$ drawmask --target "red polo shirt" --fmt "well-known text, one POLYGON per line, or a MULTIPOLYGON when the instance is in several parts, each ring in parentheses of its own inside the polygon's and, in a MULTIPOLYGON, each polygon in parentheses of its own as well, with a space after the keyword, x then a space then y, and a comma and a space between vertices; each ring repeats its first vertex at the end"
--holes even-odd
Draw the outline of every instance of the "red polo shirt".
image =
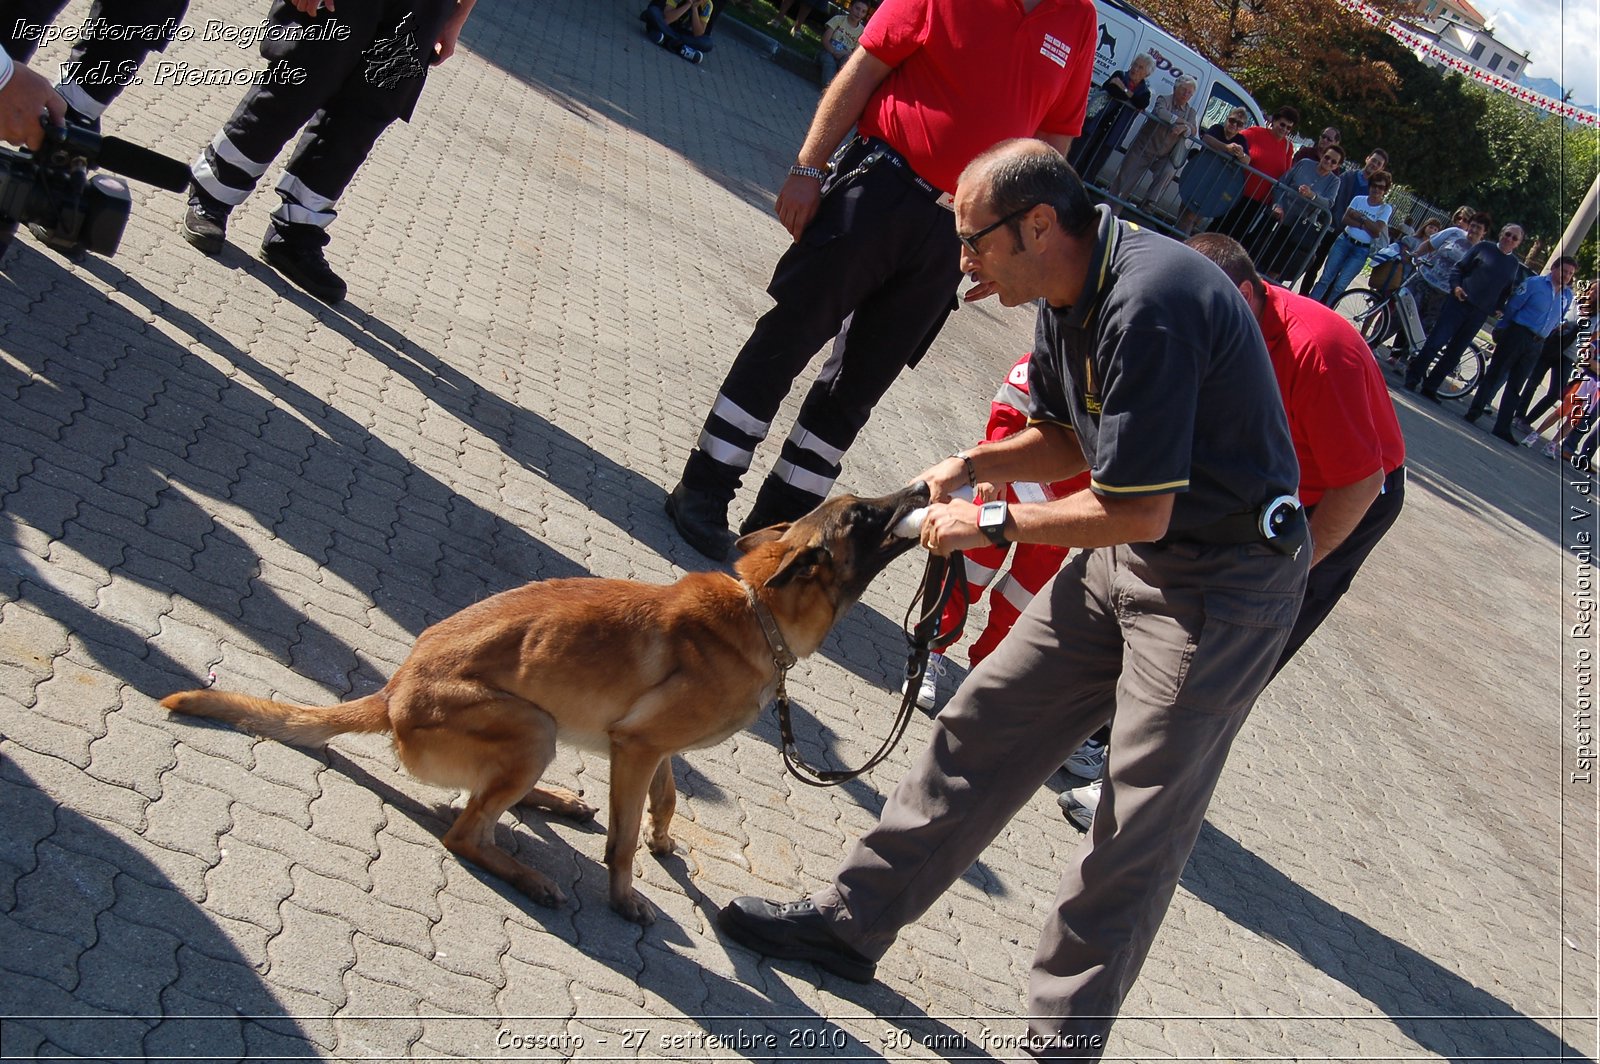
MULTIPOLYGON (((1248 144, 1251 167, 1269 175, 1274 181, 1286 173, 1293 163, 1294 150, 1291 142, 1286 138, 1280 140, 1269 127, 1253 126, 1241 131, 1248 144)), ((1272 184, 1255 175, 1251 175, 1243 191, 1245 196, 1257 201, 1266 201, 1272 189, 1272 184)))
POLYGON ((860 134, 880 138, 902 153, 916 173, 944 191, 954 192, 959 174, 974 157, 1001 140, 1045 133, 1075 136, 1081 133, 1099 23, 1091 0, 1041 0, 1032 12, 1025 12, 1019 0, 885 0, 873 14, 859 43, 873 56, 895 68, 871 96, 859 123, 860 134))
POLYGON ((1294 449, 1301 466, 1300 498, 1307 506, 1316 504, 1327 490, 1355 483, 1381 467, 1385 476, 1404 463, 1404 442, 1388 389, 1374 357, 1354 327, 1338 313, 1310 299, 1269 284, 1260 323, 1287 413, 1294 449))

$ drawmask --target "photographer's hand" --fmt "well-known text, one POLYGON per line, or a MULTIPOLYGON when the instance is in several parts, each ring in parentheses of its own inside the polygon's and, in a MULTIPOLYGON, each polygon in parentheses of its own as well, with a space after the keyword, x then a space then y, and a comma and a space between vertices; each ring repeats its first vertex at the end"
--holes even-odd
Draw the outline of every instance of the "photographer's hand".
POLYGON ((314 18, 320 10, 324 9, 330 13, 335 12, 335 5, 334 0, 290 0, 291 6, 305 15, 314 18))
POLYGON ((59 126, 65 123, 66 101, 46 77, 18 63, 11 72, 11 76, 0 89, 0 140, 36 149, 42 144, 45 132, 40 117, 47 114, 51 125, 59 126))

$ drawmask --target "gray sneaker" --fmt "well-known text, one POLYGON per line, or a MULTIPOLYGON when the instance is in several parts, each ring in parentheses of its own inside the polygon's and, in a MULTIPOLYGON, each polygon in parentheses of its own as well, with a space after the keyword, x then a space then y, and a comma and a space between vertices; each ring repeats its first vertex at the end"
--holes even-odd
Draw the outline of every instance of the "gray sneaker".
POLYGON ((1100 779, 1081 787, 1073 788, 1060 794, 1057 800, 1059 806, 1068 820, 1081 830, 1088 831, 1100 800, 1102 785, 1100 779))

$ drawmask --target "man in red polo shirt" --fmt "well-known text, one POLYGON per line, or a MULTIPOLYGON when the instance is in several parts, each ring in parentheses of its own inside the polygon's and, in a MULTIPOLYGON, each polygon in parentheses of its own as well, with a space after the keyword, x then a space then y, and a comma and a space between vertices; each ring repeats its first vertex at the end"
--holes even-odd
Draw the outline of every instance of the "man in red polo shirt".
POLYGON ((1239 289, 1260 324, 1282 395, 1302 476, 1298 493, 1307 510, 1312 537, 1312 565, 1302 606, 1273 673, 1280 670, 1325 619, 1348 588, 1365 559, 1397 518, 1404 501, 1404 442, 1387 385, 1365 342, 1345 318, 1314 300, 1263 283, 1239 242, 1210 232, 1190 239, 1189 245, 1218 264, 1239 289))
MULTIPOLYGON (((1003 139, 1037 136, 1064 153, 1082 126, 1099 22, 1090 0, 885 0, 870 19, 859 46, 824 94, 796 162, 776 199, 776 214, 796 242, 781 258, 768 289, 777 305, 762 317, 731 367, 666 507, 680 533, 697 551, 721 561, 732 545, 727 509, 795 378, 831 338, 833 349, 741 531, 747 532, 802 515, 827 495, 840 471, 842 457, 899 371, 922 358, 952 307, 961 272, 950 195, 958 176, 974 156, 1003 139), (834 152, 854 124, 859 135, 834 152)), ((969 299, 989 294, 981 285, 969 299)))
POLYGON ((1250 175, 1239 198, 1229 210, 1211 226, 1209 231, 1227 235, 1249 247, 1256 232, 1266 232, 1261 216, 1271 205, 1274 182, 1288 171, 1294 160, 1294 147, 1289 138, 1298 123, 1299 113, 1293 106, 1284 106, 1275 111, 1267 126, 1253 126, 1241 132, 1248 145, 1250 167, 1266 176, 1250 175))

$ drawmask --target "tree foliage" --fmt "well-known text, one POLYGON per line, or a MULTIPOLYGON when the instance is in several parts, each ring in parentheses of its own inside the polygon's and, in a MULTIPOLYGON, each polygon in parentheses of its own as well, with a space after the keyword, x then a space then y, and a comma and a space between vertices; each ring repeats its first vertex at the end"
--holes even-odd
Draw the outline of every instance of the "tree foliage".
MULTIPOLYGON (((1309 122, 1321 123, 1335 115, 1325 101, 1394 100, 1401 83, 1398 74, 1384 58, 1374 56, 1372 45, 1385 35, 1330 0, 1144 0, 1142 6, 1156 19, 1247 86, 1270 108, 1287 103, 1297 106, 1309 122)), ((1410 0, 1370 0, 1376 8, 1390 12, 1405 8, 1410 0)))
MULTIPOLYGON (((1301 134, 1311 136, 1330 123, 1342 129, 1344 146, 1356 160, 1373 147, 1385 148, 1398 183, 1447 211, 1463 203, 1490 212, 1499 223, 1516 221, 1547 247, 1560 236, 1600 168, 1600 130, 1567 124, 1458 74, 1426 65, 1386 34, 1330 0, 1140 0, 1148 14, 1239 80, 1269 111, 1289 103, 1301 111, 1301 134)), ((1592 233, 1580 258, 1587 276, 1594 276, 1596 239, 1592 233)), ((1395 14, 1411 6, 1408 0, 1368 0, 1382 11, 1395 14)))

